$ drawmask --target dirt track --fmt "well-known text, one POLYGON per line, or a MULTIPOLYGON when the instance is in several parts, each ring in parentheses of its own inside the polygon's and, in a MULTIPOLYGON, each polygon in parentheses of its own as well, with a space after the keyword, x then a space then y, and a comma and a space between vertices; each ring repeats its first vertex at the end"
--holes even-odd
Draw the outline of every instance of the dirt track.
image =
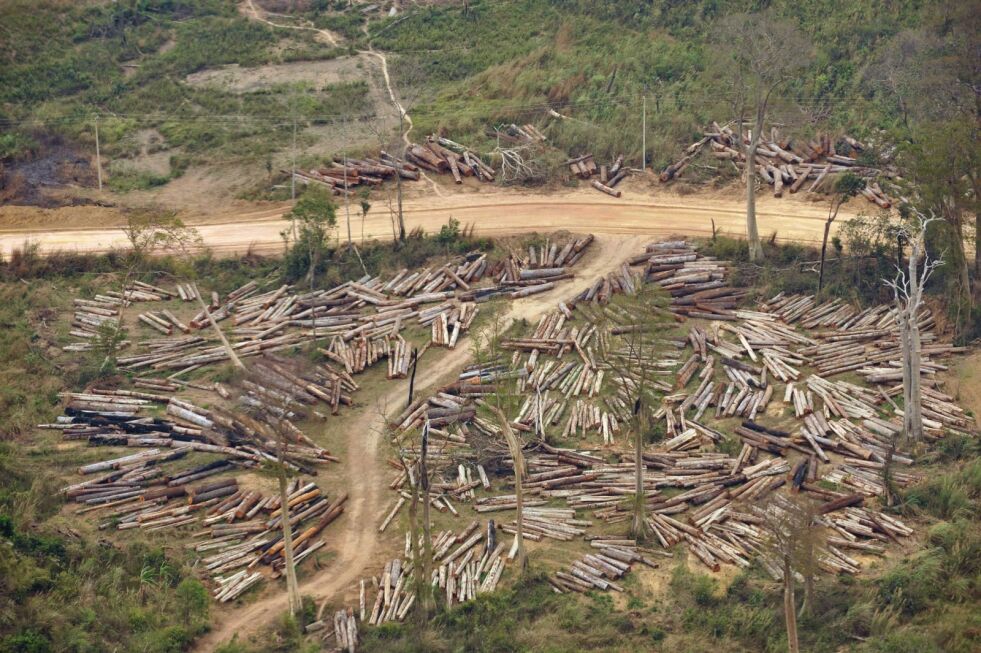
MULTIPOLYGON (((512 192, 488 189, 477 192, 463 192, 441 197, 423 196, 405 200, 406 223, 409 230, 419 227, 432 234, 452 216, 463 224, 473 224, 477 235, 491 236, 560 230, 606 234, 661 236, 671 234, 704 236, 710 234, 713 219, 720 233, 745 234, 743 202, 735 196, 708 199, 703 196, 649 195, 634 191, 618 200, 585 189, 551 193, 512 192)), ((280 251, 283 246, 280 234, 285 225, 282 216, 290 205, 280 204, 229 214, 188 218, 199 230, 206 247, 221 255, 241 254, 249 250, 268 253, 280 251)), ((96 252, 128 247, 123 232, 116 227, 63 228, 49 224, 37 229, 25 228, 20 220, 15 228, 5 228, 4 210, 0 207, 0 252, 9 257, 11 250, 29 241, 37 243, 42 251, 69 250, 96 252)), ((763 196, 758 205, 758 221, 764 238, 776 230, 778 240, 819 243, 827 208, 822 204, 813 204, 790 198, 778 200, 763 196)), ((389 211, 382 201, 376 201, 363 225, 365 238, 388 239, 393 236, 389 211)), ((359 240, 363 227, 352 205, 352 231, 359 240)), ((70 224, 74 217, 70 208, 62 211, 64 222, 70 224)), ((856 213, 845 208, 839 217, 840 224, 856 213)), ((337 232, 347 233, 342 224, 337 232)), ((338 211, 341 221, 345 212, 338 211)))

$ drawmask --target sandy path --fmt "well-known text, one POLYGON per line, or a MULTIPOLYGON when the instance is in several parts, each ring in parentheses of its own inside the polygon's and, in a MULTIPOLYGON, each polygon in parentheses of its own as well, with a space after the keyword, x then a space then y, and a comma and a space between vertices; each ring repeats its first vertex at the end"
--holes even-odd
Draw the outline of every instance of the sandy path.
MULTIPOLYGON (((618 200, 584 189, 556 193, 507 191, 488 188, 479 192, 460 192, 441 197, 424 196, 404 200, 404 214, 408 231, 420 227, 432 234, 452 216, 463 224, 473 224, 477 235, 498 236, 536 231, 547 232, 561 229, 599 234, 662 236, 672 234, 709 236, 713 219, 720 233, 745 234, 744 207, 740 198, 706 198, 698 196, 646 195, 635 191, 618 200)), ((190 217, 187 223, 196 225, 205 245, 219 255, 233 255, 253 251, 271 253, 280 252, 283 246, 280 234, 285 225, 282 215, 290 208, 286 203, 221 215, 190 217)), ((3 229, 3 212, 0 208, 0 252, 5 256, 28 241, 37 243, 42 251, 69 250, 100 252, 129 246, 120 228, 61 228, 56 224, 34 229, 26 228, 3 229)), ((764 238, 776 230, 779 240, 819 244, 827 209, 822 205, 795 200, 766 198, 758 206, 759 229, 764 238)), ((390 215, 379 201, 365 221, 365 238, 391 239, 390 215)), ((843 223, 857 213, 845 208, 836 224, 843 223)), ((71 211, 65 209, 64 223, 71 224, 71 211)))
MULTIPOLYGON (((328 547, 336 555, 325 568, 300 582, 301 593, 312 597, 319 603, 332 598, 350 588, 380 556, 383 543, 376 531, 380 518, 392 496, 387 492, 384 433, 385 417, 391 418, 401 410, 407 390, 402 381, 373 405, 362 407, 363 415, 346 430, 347 448, 343 464, 349 498, 342 518, 326 534, 328 547)), ((576 277, 551 291, 510 303, 503 317, 505 325, 516 319, 536 320, 543 313, 554 308, 557 302, 587 288, 595 278, 618 266, 628 252, 636 251, 646 240, 639 236, 622 237, 600 236, 576 270, 576 277)), ((241 609, 225 608, 218 613, 212 630, 196 642, 194 651, 210 651, 236 636, 243 642, 289 608, 285 590, 269 594, 267 589, 267 595, 241 609)), ((419 396, 439 385, 451 382, 470 359, 469 341, 465 341, 453 351, 433 350, 421 359, 417 380, 419 396)))
POLYGON ((255 6, 253 0, 246 0, 241 7, 244 14, 249 18, 277 28, 307 31, 311 31, 321 37, 331 45, 335 47, 339 45, 339 40, 337 36, 331 32, 327 30, 309 26, 285 25, 271 21, 266 18, 267 12, 255 6))

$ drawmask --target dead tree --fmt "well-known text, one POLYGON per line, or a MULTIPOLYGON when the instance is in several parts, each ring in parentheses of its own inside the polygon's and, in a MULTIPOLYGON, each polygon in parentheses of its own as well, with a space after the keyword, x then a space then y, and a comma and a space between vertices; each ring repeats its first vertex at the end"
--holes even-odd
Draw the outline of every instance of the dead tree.
POLYGON ((926 234, 929 224, 938 220, 932 213, 929 217, 914 209, 914 225, 900 229, 910 248, 906 270, 898 265, 895 279, 884 282, 893 289, 897 324, 899 329, 902 361, 904 403, 903 409, 904 425, 903 433, 908 440, 918 442, 923 440, 923 426, 921 380, 921 344, 917 316, 923 305, 923 289, 935 269, 944 264, 943 257, 931 258, 926 250, 926 234))

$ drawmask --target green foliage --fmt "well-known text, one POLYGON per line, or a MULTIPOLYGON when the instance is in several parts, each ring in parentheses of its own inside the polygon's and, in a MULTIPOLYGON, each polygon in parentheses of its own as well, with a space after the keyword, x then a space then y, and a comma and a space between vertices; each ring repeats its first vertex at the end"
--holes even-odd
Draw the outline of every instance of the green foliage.
POLYGON ((922 483, 910 489, 906 494, 906 501, 909 506, 923 511, 941 519, 952 519, 976 515, 981 507, 981 460, 974 458, 959 470, 948 474, 931 475, 922 483))
POLYGON ((440 230, 436 237, 437 242, 444 245, 450 245, 455 243, 460 237, 460 222, 450 216, 446 225, 441 226, 440 230))
POLYGON ((726 15, 768 8, 776 18, 795 24, 814 44, 814 56, 780 94, 827 115, 827 123, 861 135, 896 121, 897 109, 889 99, 869 95, 862 72, 897 33, 906 28, 930 22, 940 3, 878 0, 844 6, 829 0, 803 4, 787 0, 746 5, 732 0, 701 0, 683 3, 620 2, 598 3, 581 0, 517 0, 507 3, 473 0, 467 3, 437 3, 370 26, 375 46, 402 54, 392 65, 399 88, 420 88, 427 101, 417 103, 412 118, 421 132, 444 129, 462 142, 493 147, 493 140, 483 133, 489 124, 534 122, 549 135, 549 142, 572 154, 589 151, 604 159, 623 151, 631 161, 640 160, 639 117, 642 93, 648 96, 648 143, 654 166, 663 166, 698 134, 709 119, 731 119, 731 94, 713 82, 712 63, 720 59, 717 47, 710 43, 726 15), (578 121, 543 121, 543 106, 549 106, 578 121))

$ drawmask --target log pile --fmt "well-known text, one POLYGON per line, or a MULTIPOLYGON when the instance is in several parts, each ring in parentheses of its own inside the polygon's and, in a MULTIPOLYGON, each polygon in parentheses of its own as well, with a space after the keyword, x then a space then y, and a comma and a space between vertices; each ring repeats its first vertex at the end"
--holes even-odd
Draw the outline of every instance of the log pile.
POLYGON ((593 188, 608 195, 619 198, 622 194, 615 187, 627 176, 628 171, 624 166, 624 158, 622 154, 617 156, 609 166, 605 165, 597 166, 592 154, 587 154, 567 160, 564 164, 569 167, 570 173, 574 176, 584 180, 590 180, 593 188))
MULTIPOLYGON (((772 186, 775 197, 781 197, 785 191, 796 193, 802 189, 809 193, 828 188, 835 175, 851 172, 865 179, 867 184, 861 191, 862 196, 879 207, 889 209, 893 203, 880 186, 878 179, 897 176, 893 168, 877 168, 860 164, 857 155, 867 149, 863 144, 847 135, 835 138, 825 132, 812 139, 792 139, 781 137, 774 128, 769 139, 761 136, 753 164, 759 177, 772 186)), ((710 129, 703 133, 703 137, 689 146, 681 159, 667 166, 659 177, 662 183, 676 179, 697 157, 707 144, 714 159, 731 162, 740 171, 746 167, 746 146, 750 143, 751 134, 739 134, 727 125, 721 126, 713 121, 710 129)))
MULTIPOLYGON (((906 469, 914 457, 891 444, 901 429, 901 412, 891 399, 902 391, 893 373, 898 355, 895 316, 890 305, 859 310, 838 300, 820 303, 807 296, 779 295, 752 310, 740 306, 745 293, 727 286, 725 263, 703 258, 685 241, 653 243, 613 274, 545 315, 525 333, 501 338, 499 356, 464 370, 457 381, 409 407, 392 426, 402 439, 430 424, 430 469, 435 471, 433 506, 463 516, 458 500, 468 501, 476 514, 513 512, 517 499, 506 487, 512 468, 500 425, 480 412, 483 398, 508 386, 520 395, 509 424, 525 439, 524 536, 528 541, 588 542, 592 550, 551 577, 555 592, 616 589, 633 562, 655 564, 634 542, 589 534, 596 523, 627 524, 633 513, 626 497, 635 493, 632 442, 616 435, 630 421, 640 369, 650 370, 649 385, 662 395, 661 408, 651 409, 654 422, 664 424, 665 439, 642 453, 648 525, 656 542, 666 550, 680 544, 712 571, 726 564, 747 567, 756 558, 778 579, 781 565, 766 554, 766 520, 787 507, 790 497, 802 493, 818 508, 814 527, 821 533, 818 564, 829 574, 858 574, 863 565, 849 551, 883 554, 887 543, 913 535, 911 527, 873 508, 871 500, 885 493, 881 472, 891 454, 894 482, 902 487, 920 480, 906 469), (640 336, 648 346, 663 345, 668 351, 638 364, 637 354, 619 340, 637 332, 644 318, 608 301, 614 294, 636 292, 642 283, 657 284, 671 296, 670 314, 689 318, 686 337, 667 339, 654 333, 640 336), (542 432, 564 441, 589 437, 595 444, 561 448, 545 443, 542 432), (487 483, 456 468, 477 468, 491 470, 487 483), (844 371, 858 372, 864 383, 847 382, 837 377, 844 371), (737 444, 730 455, 716 449, 726 440, 737 444), (630 273, 631 265, 646 265, 643 276, 630 273), (610 462, 607 453, 614 450, 622 462, 610 462)), ((930 435, 971 431, 969 417, 945 394, 928 382, 924 410, 930 435)), ((944 369, 942 358, 963 350, 937 342, 932 314, 925 310, 919 319, 923 340, 925 382, 944 369)), ((409 498, 404 469, 391 484, 401 493, 397 504, 383 516, 385 528, 409 498)), ((411 463, 419 456, 418 446, 401 442, 403 457, 411 463)), ((515 534, 515 520, 501 516, 495 529, 515 534)), ((549 271, 549 257, 535 250, 527 258, 549 271)))

